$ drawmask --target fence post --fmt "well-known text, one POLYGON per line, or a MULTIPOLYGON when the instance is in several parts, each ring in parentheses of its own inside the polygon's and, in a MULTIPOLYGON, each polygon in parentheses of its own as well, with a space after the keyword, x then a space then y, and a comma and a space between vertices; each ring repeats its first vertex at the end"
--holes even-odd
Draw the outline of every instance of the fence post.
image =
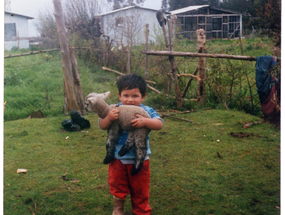
POLYGON ((83 103, 83 96, 76 96, 79 95, 75 92, 79 89, 81 90, 80 81, 78 87, 75 87, 75 81, 78 82, 79 80, 79 74, 77 77, 77 74, 73 73, 73 69, 71 53, 69 48, 67 34, 65 25, 65 21, 63 13, 62 5, 60 0, 53 0, 54 6, 54 14, 56 21, 58 36, 59 41, 61 50, 61 57, 62 67, 64 79, 64 85, 66 92, 66 96, 69 110, 75 110, 79 111, 83 114, 85 111, 84 107, 82 110, 82 105, 78 105, 83 103))
MULTIPOLYGON (((199 57, 198 60, 198 75, 200 79, 200 80, 197 81, 197 97, 202 105, 204 104, 205 98, 205 86, 206 74, 205 70, 206 58, 204 57, 199 57)), ((205 31, 202 29, 198 29, 197 32, 198 51, 198 53, 205 53, 205 48, 206 38, 205 31)))
MULTIPOLYGON (((175 93, 177 105, 177 107, 182 107, 182 99, 181 92, 179 86, 177 74, 177 68, 176 63, 174 57, 175 56, 169 56, 170 66, 171 64, 171 70, 172 76, 174 80, 175 93)), ((174 23, 177 17, 176 16, 172 16, 170 20, 168 21, 169 35, 169 42, 170 42, 169 46, 169 50, 172 51, 173 51, 174 35, 174 23)))
MULTIPOLYGON (((149 66, 148 55, 146 55, 145 58, 145 80, 148 80, 149 79, 148 74, 149 70, 149 66)), ((149 24, 146 24, 145 40, 146 41, 145 46, 146 51, 148 51, 149 47, 148 48, 149 33, 149 24)))

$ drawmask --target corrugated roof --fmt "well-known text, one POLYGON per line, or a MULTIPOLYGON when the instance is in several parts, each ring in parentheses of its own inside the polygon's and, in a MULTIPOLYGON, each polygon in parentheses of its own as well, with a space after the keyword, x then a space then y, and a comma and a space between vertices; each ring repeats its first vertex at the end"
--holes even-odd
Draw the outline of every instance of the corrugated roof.
POLYGON ((10 14, 11 16, 15 15, 24 17, 28 19, 35 19, 32 17, 28 16, 15 13, 11 12, 9 12, 5 11, 5 14, 10 14))
POLYGON ((201 8, 205 7, 209 7, 209 5, 199 5, 195 6, 192 6, 186 7, 179 9, 171 11, 170 10, 171 15, 173 15, 187 12, 200 9, 201 8))
MULTIPOLYGON (((143 7, 135 5, 134 6, 130 6, 122 8, 115 10, 102 14, 98 15, 101 16, 109 15, 110 14, 119 12, 127 10, 134 8, 139 8, 147 10, 157 11, 157 10, 150 8, 143 7)), ((165 13, 169 14, 171 13, 167 12, 165 13)))

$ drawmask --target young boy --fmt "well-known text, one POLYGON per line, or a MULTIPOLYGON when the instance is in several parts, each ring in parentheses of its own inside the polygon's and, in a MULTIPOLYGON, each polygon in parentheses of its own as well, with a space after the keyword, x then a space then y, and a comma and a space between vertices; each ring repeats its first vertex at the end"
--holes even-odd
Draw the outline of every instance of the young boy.
MULTIPOLYGON (((114 203, 113 215, 123 215, 124 211, 124 201, 127 194, 130 194, 133 212, 136 215, 147 214, 151 214, 151 209, 149 205, 149 189, 150 179, 149 160, 149 156, 151 153, 149 146, 149 138, 147 138, 147 155, 141 170, 137 175, 132 176, 130 173, 134 163, 135 163, 135 152, 132 148, 126 155, 118 158, 118 153, 128 137, 128 132, 124 131, 120 131, 120 137, 116 144, 115 158, 117 158, 109 164, 109 180, 108 180, 110 192, 113 195, 114 203)), ((160 130, 163 125, 162 119, 160 117, 152 108, 141 104, 144 100, 146 96, 146 82, 142 77, 135 74, 129 74, 131 75, 122 76, 117 82, 118 91, 119 98, 121 102, 117 105, 133 105, 142 107, 143 109, 147 111, 151 118, 145 118, 139 115, 136 115, 137 118, 131 121, 133 128, 139 128, 146 127, 152 130, 160 130)), ((109 128, 112 122, 118 119, 119 110, 113 108, 104 119, 100 119, 99 124, 100 128, 104 130, 109 128)))

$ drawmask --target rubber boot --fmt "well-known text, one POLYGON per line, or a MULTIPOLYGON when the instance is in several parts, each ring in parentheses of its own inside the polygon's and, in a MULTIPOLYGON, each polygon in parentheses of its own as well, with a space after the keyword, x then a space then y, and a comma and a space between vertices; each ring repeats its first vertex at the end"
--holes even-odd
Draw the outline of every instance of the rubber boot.
POLYGON ((80 126, 81 129, 88 128, 90 128, 90 122, 81 115, 78 111, 74 110, 73 109, 70 113, 70 115, 72 122, 80 126))
POLYGON ((70 120, 68 119, 66 119, 62 121, 62 125, 66 131, 72 132, 74 131, 78 131, 80 130, 80 126, 74 123, 70 120))
POLYGON ((113 211, 112 215, 124 215, 124 201, 126 200, 116 197, 117 196, 113 196, 114 203, 113 210, 113 211))

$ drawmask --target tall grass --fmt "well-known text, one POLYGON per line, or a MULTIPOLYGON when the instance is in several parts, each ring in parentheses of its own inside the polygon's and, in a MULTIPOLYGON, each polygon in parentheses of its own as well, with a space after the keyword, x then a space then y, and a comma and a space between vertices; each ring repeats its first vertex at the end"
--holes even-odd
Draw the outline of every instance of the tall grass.
MULTIPOLYGON (((63 107, 64 103, 63 96, 63 75, 61 65, 61 60, 59 51, 51 54, 41 54, 23 57, 9 58, 5 60, 5 71, 4 84, 5 88, 4 95, 4 100, 7 101, 4 116, 5 121, 8 120, 13 120, 21 118, 26 118, 34 112, 40 109, 46 116, 58 116, 63 114, 63 107)), ((78 62, 82 89, 84 96, 91 92, 104 92, 114 88, 113 84, 116 79, 115 74, 104 72, 96 65, 88 65, 79 59, 78 62)))
MULTIPOLYGON (((14 58, 9 58, 5 59, 5 74, 4 81, 5 87, 4 96, 4 100, 7 101, 4 116, 5 121, 18 119, 27 117, 39 109, 47 116, 60 116, 63 112, 63 78, 61 64, 61 57, 59 52, 53 52, 14 58)), ((205 107, 218 108, 225 108, 225 103, 228 104, 226 108, 234 108, 258 115, 261 115, 261 110, 255 86, 252 87, 253 92, 254 108, 252 106, 247 81, 245 74, 248 75, 251 86, 255 81, 255 63, 246 61, 207 59, 207 84, 206 92, 207 94, 205 107), (233 73, 236 78, 232 83, 233 73)), ((116 89, 114 84, 117 79, 118 75, 103 71, 95 59, 87 60, 77 57, 82 88, 84 97, 91 92, 104 92, 110 90, 112 93, 109 101, 116 102, 116 89)), ((206 47, 208 53, 242 54, 253 56, 259 56, 267 54, 272 54, 271 47, 273 42, 269 39, 258 38, 254 39, 242 40, 217 40, 207 41, 206 47)), ((167 57, 149 56, 149 75, 151 80, 157 82, 153 86, 164 93, 170 94, 174 96, 174 86, 169 92, 167 88, 169 77, 168 73, 170 65, 167 57)), ((148 90, 149 98, 146 103, 151 105, 158 109, 176 109, 176 104, 175 99, 167 98, 152 92, 148 90)), ((131 71, 143 75, 145 70, 145 56, 140 52, 145 48, 142 46, 132 48, 131 65, 131 71)), ((197 58, 185 58, 177 57, 176 61, 179 73, 193 73, 197 65, 197 58)), ((175 41, 175 51, 183 51, 196 52, 197 46, 195 42, 183 39, 175 41)), ((115 60, 108 67, 121 71, 125 62, 119 62, 126 59, 119 57, 123 54, 117 50, 113 54, 115 60)), ((191 99, 196 97, 196 92, 197 84, 193 81, 186 95, 186 99, 191 99)), ((186 101, 181 110, 199 108, 198 104, 186 101)), ((189 78, 180 76, 179 81, 181 91, 183 90, 189 78)), ((163 49, 162 45, 158 46, 151 43, 150 49, 159 50, 163 49)), ((18 53, 16 50, 4 54, 18 53)), ((19 52, 27 52, 27 50, 22 50, 19 52)), ((85 56, 81 51, 80 56, 85 56)))

